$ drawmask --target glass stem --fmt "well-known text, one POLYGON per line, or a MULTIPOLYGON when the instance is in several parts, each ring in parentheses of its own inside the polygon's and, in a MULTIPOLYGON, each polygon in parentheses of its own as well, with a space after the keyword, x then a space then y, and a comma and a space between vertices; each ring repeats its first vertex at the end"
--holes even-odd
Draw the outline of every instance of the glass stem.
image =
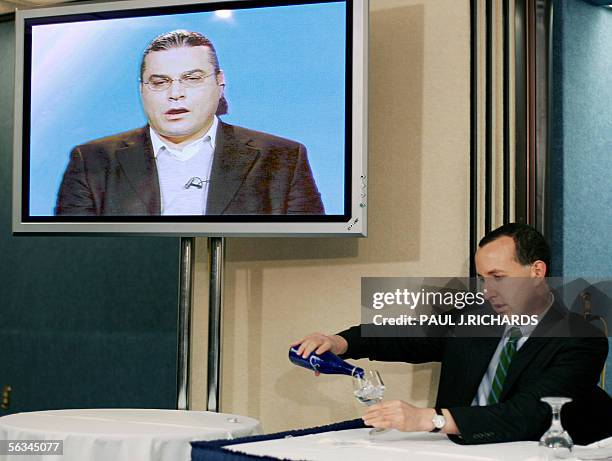
POLYGON ((557 405, 553 405, 552 410, 552 420, 551 429, 556 430, 562 432, 563 430, 561 423, 560 416, 560 407, 557 405))

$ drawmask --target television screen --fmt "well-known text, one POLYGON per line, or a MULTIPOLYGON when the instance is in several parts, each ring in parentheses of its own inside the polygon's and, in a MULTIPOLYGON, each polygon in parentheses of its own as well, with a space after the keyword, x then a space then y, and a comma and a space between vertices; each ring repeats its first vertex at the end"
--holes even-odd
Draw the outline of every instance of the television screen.
POLYGON ((17 12, 17 50, 13 228, 15 232, 142 233, 189 235, 365 235, 367 194, 366 141, 366 80, 367 0, 315 1, 270 1, 146 2, 138 1, 74 5, 17 12))

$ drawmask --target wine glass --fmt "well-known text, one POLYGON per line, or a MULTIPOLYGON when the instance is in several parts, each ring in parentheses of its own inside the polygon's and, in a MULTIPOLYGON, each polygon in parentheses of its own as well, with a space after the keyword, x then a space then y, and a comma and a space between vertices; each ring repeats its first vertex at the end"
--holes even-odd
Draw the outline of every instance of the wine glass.
POLYGON ((545 397, 540 399, 552 407, 552 422, 548 431, 544 433, 539 442, 541 453, 546 460, 551 460, 571 458, 572 456, 573 442, 569 434, 563 428, 561 424, 560 415, 561 409, 564 404, 572 401, 572 398, 558 397, 545 397))
MULTIPOLYGON (((356 399, 367 406, 371 406, 381 401, 382 401, 385 388, 385 386, 378 371, 373 371, 369 370, 362 375, 353 375, 353 392, 356 399)), ((389 429, 381 428, 375 428, 369 431, 370 435, 380 434, 389 431, 389 429)))

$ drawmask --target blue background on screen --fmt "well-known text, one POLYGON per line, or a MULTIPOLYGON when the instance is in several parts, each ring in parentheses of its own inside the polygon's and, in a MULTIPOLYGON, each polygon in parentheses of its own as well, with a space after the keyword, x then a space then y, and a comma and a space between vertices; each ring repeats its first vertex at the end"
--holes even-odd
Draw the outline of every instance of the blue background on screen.
POLYGON ((310 5, 234 10, 230 18, 223 19, 213 12, 107 20, 36 26, 32 27, 32 77, 30 199, 30 215, 35 216, 52 216, 59 186, 73 147, 91 140, 143 126, 147 123, 140 102, 138 77, 142 53, 150 41, 159 34, 176 29, 200 31, 214 42, 226 80, 226 95, 231 111, 221 118, 227 122, 299 141, 307 147, 310 162, 327 214, 344 214, 345 80, 345 3, 325 3, 310 5))

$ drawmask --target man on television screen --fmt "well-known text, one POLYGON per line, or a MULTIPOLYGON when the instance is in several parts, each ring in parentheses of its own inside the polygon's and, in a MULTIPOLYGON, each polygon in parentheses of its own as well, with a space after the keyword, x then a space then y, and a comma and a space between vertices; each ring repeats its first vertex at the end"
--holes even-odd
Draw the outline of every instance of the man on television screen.
POLYGON ((224 95, 225 80, 213 45, 209 39, 196 32, 178 30, 157 36, 143 53, 140 71, 140 91, 143 108, 148 120, 148 126, 83 144, 74 148, 60 187, 55 211, 56 215, 89 216, 103 215, 124 216, 171 215, 285 215, 324 214, 324 208, 308 162, 306 149, 302 144, 275 136, 224 123, 217 117, 227 113, 228 105, 224 95))

